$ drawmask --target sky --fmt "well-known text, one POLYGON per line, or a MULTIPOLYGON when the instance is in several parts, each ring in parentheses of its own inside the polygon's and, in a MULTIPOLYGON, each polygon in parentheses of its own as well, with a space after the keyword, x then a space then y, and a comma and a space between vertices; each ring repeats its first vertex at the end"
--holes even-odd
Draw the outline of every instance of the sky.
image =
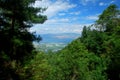
POLYGON ((68 33, 72 33, 81 34, 83 26, 87 26, 92 24, 98 19, 98 15, 100 15, 103 11, 104 10, 111 4, 117 4, 115 5, 120 6, 120 0, 41 0, 43 1, 37 0, 34 6, 36 7, 40 7, 47 8, 47 10, 42 13, 42 15, 46 15, 48 19, 44 24, 34 24, 34 26, 29 30, 32 32, 36 32, 38 34, 55 34, 68 33))

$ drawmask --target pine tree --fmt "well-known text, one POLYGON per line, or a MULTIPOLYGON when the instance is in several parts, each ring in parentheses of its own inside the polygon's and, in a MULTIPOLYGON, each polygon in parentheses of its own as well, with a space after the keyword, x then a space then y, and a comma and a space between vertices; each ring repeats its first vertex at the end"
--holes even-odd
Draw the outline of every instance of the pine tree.
POLYGON ((32 42, 36 40, 38 40, 41 38, 36 37, 34 33, 30 33, 29 30, 29 28, 31 28, 33 23, 44 23, 44 22, 47 18, 47 17, 40 14, 41 12, 45 10, 46 9, 41 8, 37 8, 33 7, 34 4, 36 0, 0 0, 0 61, 1 65, 0 66, 0 70, 2 70, 2 73, 1 72, 0 75, 2 74, 1 80, 2 78, 2 80, 7 78, 7 76, 9 80, 10 79, 16 80, 15 75, 16 73, 14 68, 13 70, 13 62, 16 62, 16 64, 20 63, 24 63, 23 62, 25 58, 29 58, 32 54, 32 52, 34 49, 32 42))

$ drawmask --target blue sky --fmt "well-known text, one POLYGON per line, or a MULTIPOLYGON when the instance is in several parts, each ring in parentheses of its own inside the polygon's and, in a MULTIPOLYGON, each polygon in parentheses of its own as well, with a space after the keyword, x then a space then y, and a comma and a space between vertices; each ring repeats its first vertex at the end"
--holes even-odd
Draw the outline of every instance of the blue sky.
POLYGON ((68 33, 75 33, 80 34, 82 31, 82 29, 84 25, 88 25, 92 24, 98 19, 98 15, 102 13, 104 9, 105 9, 111 4, 117 4, 115 5, 120 6, 120 0, 44 0, 40 1, 36 1, 35 6, 36 7, 47 7, 47 10, 43 13, 41 13, 45 15, 49 18, 48 19, 44 24, 36 24, 29 30, 32 32, 36 31, 37 34, 51 34, 68 33))

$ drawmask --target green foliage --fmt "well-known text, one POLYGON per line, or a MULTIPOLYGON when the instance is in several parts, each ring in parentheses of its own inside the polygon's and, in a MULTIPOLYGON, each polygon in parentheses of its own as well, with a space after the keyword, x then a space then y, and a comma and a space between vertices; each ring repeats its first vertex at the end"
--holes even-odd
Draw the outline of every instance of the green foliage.
POLYGON ((32 80, 106 80, 106 75, 105 71, 107 67, 107 60, 105 55, 104 57, 104 55, 100 57, 96 55, 93 53, 88 52, 88 51, 85 47, 83 43, 78 39, 71 43, 62 50, 56 53, 50 52, 46 54, 41 52, 36 55, 25 67, 24 69, 28 76, 27 75, 27 79, 32 80), (28 74, 29 73, 31 74, 28 74))
MULTIPOLYGON (((70 73, 68 74, 68 78, 64 80, 87 80, 89 79, 90 80, 95 80, 93 79, 98 80, 104 80, 105 78, 105 74, 102 75, 102 73, 105 69, 105 65, 103 65, 102 60, 101 58, 92 53, 89 53, 83 45, 79 40, 77 40, 73 42, 67 47, 66 48, 66 52, 62 53, 66 56, 64 57, 66 61, 67 62, 65 62, 67 66, 68 64, 68 70, 70 70, 70 73), (99 75, 96 75, 97 74, 99 75), (95 75, 97 76, 94 76, 95 75)), ((65 68, 64 70, 66 70, 65 68)))
POLYGON ((84 27, 83 29, 82 36, 74 41, 72 42, 62 50, 55 53, 52 52, 45 54, 44 53, 37 58, 32 61, 34 62, 30 64, 39 65, 41 66, 34 66, 28 65, 28 70, 30 66, 32 73, 36 74, 30 79, 43 80, 108 80, 106 79, 114 80, 118 80, 120 79, 119 75, 120 75, 119 67, 120 69, 120 48, 119 50, 120 44, 120 35, 119 37, 120 29, 120 24, 119 22, 120 20, 118 16, 119 16, 119 11, 115 5, 110 5, 99 17, 99 18, 96 23, 92 26, 84 27), (113 10, 113 12, 109 12, 112 10, 113 10), (44 76, 44 77, 42 76, 43 74, 44 76), (41 58, 39 57, 42 56, 41 58))
POLYGON ((81 37, 77 39, 72 42, 62 50, 55 53, 51 52, 46 54, 42 53, 37 55, 39 57, 34 58, 32 63, 31 61, 27 68, 29 71, 31 68, 31 72, 35 75, 32 75, 31 79, 42 80, 109 80, 107 79, 114 80, 119 80, 120 78, 119 76, 120 74, 119 70, 120 66, 120 49, 119 51, 120 43, 120 35, 119 37, 120 29, 120 22, 119 24, 120 18, 119 20, 118 13, 119 11, 115 5, 110 5, 99 17, 99 18, 93 26, 92 25, 87 27, 85 25, 83 29, 82 35, 81 37), (112 10, 113 10, 113 12, 109 12, 112 10), (44 77, 42 76, 43 74, 44 76, 44 77), (34 65, 36 66, 31 66, 34 65))
POLYGON ((47 56, 48 55, 41 52, 40 52, 35 56, 34 57, 29 63, 28 61, 28 63, 24 68, 26 72, 27 76, 26 79, 31 80, 46 80, 47 79, 51 69, 51 67, 48 63, 47 56))
POLYGON ((117 19, 115 18, 120 18, 118 16, 120 13, 119 9, 117 9, 117 6, 113 4, 111 5, 106 9, 105 9, 101 15, 99 15, 99 18, 96 22, 96 24, 99 26, 97 26, 100 30, 101 31, 106 31, 110 32, 115 26, 116 28, 116 24, 115 23, 117 22, 113 20, 117 19), (113 24, 115 24, 111 26, 108 25, 113 24), (112 23, 111 24, 111 22, 112 22, 112 23))
POLYGON ((40 36, 36 36, 34 33, 30 33, 28 30, 31 26, 32 28, 32 23, 42 23, 46 20, 46 16, 44 16, 40 14, 37 13, 42 12, 46 9, 40 8, 35 8, 32 6, 36 0, 0 0, 0 54, 0 80, 109 80, 107 79, 114 80, 119 80, 120 78, 120 69, 119 71, 120 65, 120 34, 120 17, 119 19, 120 11, 116 5, 111 5, 105 10, 103 12, 99 17, 99 18, 93 26, 84 26, 82 34, 83 35, 79 38, 70 43, 70 44, 60 51, 56 52, 50 52, 50 51, 46 53, 40 52, 42 51, 38 52, 37 51, 38 55, 34 49, 32 42, 36 40, 37 41, 41 40, 40 36))
POLYGON ((118 26, 113 34, 109 36, 109 39, 106 44, 107 48, 107 52, 110 57, 110 61, 111 59, 109 66, 108 67, 107 74, 108 72, 108 77, 113 80, 117 80, 120 79, 119 74, 120 76, 120 70, 119 72, 120 65, 119 61, 120 63, 120 48, 119 50, 120 44, 120 36, 118 35, 119 31, 120 31, 119 26, 118 26))
MULTIPOLYGON (((103 45, 104 45, 104 42, 106 39, 107 38, 105 33, 102 32, 94 29, 93 30, 89 28, 91 27, 87 27, 85 31, 86 33, 85 34, 83 33, 80 39, 83 44, 84 42, 84 44, 87 48, 89 52, 92 52, 96 54, 101 54, 105 53, 105 49, 103 45)), ((83 27, 83 31, 84 33, 84 29, 83 27)))
POLYGON ((46 16, 41 15, 40 13, 44 11, 46 9, 38 8, 33 7, 33 3, 34 4, 36 0, 0 0, 0 65, 0 75, 4 75, 5 76, 0 76, 0 80, 20 80, 19 73, 22 73, 20 72, 16 72, 17 70, 17 65, 20 64, 19 66, 22 68, 24 61, 25 60, 30 59, 33 55, 34 46, 33 46, 32 42, 36 40, 36 41, 40 40, 39 35, 37 38, 36 35, 34 33, 30 33, 28 30, 32 25, 34 23, 42 23, 47 19, 46 16), (15 62, 15 67, 6 66, 6 64, 13 64, 14 60, 15 62), (38 14, 39 12, 39 16, 38 14))
POLYGON ((107 70, 106 71, 108 79, 113 80, 118 80, 120 79, 119 74, 120 76, 120 72, 119 70, 120 66, 119 61, 120 63, 120 53, 119 55, 120 49, 119 50, 120 44, 120 38, 119 33, 120 29, 119 25, 120 27, 120 17, 119 19, 120 10, 118 9, 116 5, 110 5, 107 9, 103 11, 103 12, 99 17, 99 18, 94 25, 95 26, 86 27, 88 28, 83 28, 83 33, 81 39, 80 37, 81 43, 82 41, 87 48, 89 52, 92 52, 97 55, 101 57, 103 56, 107 59, 105 59, 107 63, 106 62, 107 68, 106 68, 107 70), (94 28, 96 29, 93 29, 94 28))

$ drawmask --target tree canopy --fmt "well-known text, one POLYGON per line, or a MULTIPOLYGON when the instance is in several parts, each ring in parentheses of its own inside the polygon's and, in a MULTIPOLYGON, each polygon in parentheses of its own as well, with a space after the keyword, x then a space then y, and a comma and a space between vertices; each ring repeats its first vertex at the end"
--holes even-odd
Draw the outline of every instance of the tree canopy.
POLYGON ((119 8, 115 5, 113 4, 109 6, 104 10, 102 14, 100 14, 98 20, 92 25, 88 26, 84 26, 81 36, 77 39, 68 44, 65 48, 61 50, 56 52, 52 52, 50 51, 46 53, 41 51, 37 52, 34 47, 33 45, 33 41, 37 41, 41 40, 40 36, 36 36, 35 33, 31 33, 29 32, 29 28, 31 28, 33 23, 44 23, 44 21, 48 19, 47 18, 46 16, 39 14, 45 10, 46 9, 33 7, 34 4, 36 0, 0 0, 0 54, 0 80, 120 80, 120 69, 119 71, 120 65, 120 34, 120 12, 119 8))
POLYGON ((34 4, 36 0, 0 0, 0 38, 0 64, 1 62, 0 70, 2 70, 2 72, 0 74, 0 79, 5 80, 8 78, 10 80, 10 79, 19 80, 13 76, 16 74, 17 75, 16 71, 17 70, 12 67, 12 63, 16 62, 14 63, 17 65, 19 63, 23 63, 24 60, 30 58, 33 54, 34 47, 33 46, 32 42, 36 40, 40 40, 40 37, 35 37, 37 36, 33 33, 30 33, 29 30, 29 28, 31 28, 33 23, 44 23, 45 20, 47 20, 47 17, 43 15, 39 14, 46 9, 41 8, 37 8, 33 7, 33 3, 34 4), (2 69, 3 68, 5 69, 2 69))

